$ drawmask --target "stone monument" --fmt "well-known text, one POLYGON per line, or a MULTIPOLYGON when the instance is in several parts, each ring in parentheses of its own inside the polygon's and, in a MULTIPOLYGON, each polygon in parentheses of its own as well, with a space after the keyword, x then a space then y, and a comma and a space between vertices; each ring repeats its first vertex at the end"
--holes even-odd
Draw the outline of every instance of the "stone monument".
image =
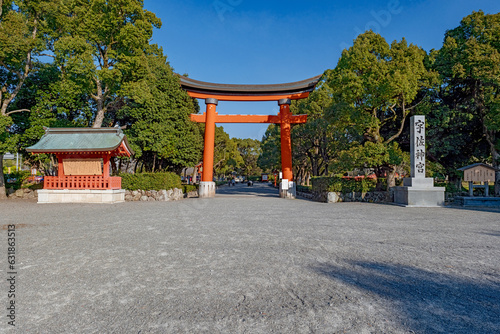
POLYGON ((425 116, 412 116, 410 120, 410 141, 411 145, 410 149, 411 161, 411 177, 403 179, 403 186, 398 187, 394 187, 394 203, 404 206, 411 207, 435 207, 444 205, 444 187, 434 187, 433 179, 425 177, 426 164, 425 155, 425 116))

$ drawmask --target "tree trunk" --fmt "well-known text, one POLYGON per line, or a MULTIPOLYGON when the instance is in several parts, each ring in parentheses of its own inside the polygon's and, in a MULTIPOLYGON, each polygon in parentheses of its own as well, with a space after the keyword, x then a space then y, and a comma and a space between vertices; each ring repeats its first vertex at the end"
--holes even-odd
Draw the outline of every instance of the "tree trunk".
POLYGON ((500 160, 500 155, 496 149, 492 149, 493 165, 495 169, 495 175, 494 192, 494 196, 500 196, 500 163, 499 158, 500 160))
POLYGON ((2 154, 0 154, 0 200, 8 199, 7 198, 6 192, 5 181, 3 171, 3 159, 4 155, 2 154))
POLYGON ((195 166, 193 169, 192 180, 192 184, 196 184, 197 176, 198 172, 198 168, 195 166))
POLYGON ((389 191, 391 187, 395 187, 396 186, 396 182, 395 178, 396 170, 393 166, 389 166, 387 169, 387 191, 389 191))
POLYGON ((92 128, 99 128, 101 127, 104 120, 105 112, 106 112, 105 103, 105 93, 104 95, 102 84, 100 80, 96 78, 95 82, 96 80, 97 95, 92 95, 92 98, 95 100, 97 107, 96 115, 92 128))
MULTIPOLYGON (((110 158, 110 163, 111 167, 112 175, 114 175, 118 174, 118 169, 116 161, 117 158, 113 157, 110 158)), ((120 163, 121 165, 121 160, 120 163)))
POLYGON ((134 175, 137 171, 137 168, 139 163, 139 159, 137 159, 134 167, 134 175))
POLYGON ((385 176, 383 172, 383 168, 375 168, 375 175, 377 176, 376 189, 378 191, 383 191, 383 185, 382 180, 385 176))

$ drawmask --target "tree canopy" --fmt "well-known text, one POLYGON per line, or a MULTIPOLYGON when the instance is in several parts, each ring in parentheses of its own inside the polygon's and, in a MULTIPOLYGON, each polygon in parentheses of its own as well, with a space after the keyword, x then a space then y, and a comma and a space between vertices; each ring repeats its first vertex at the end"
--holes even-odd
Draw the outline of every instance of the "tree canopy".
POLYGON ((351 48, 344 50, 336 68, 328 73, 328 83, 333 91, 333 103, 328 116, 333 123, 347 121, 346 126, 362 137, 358 143, 343 153, 343 160, 352 163, 352 167, 371 167, 376 169, 378 176, 388 175, 388 187, 395 186, 394 174, 396 166, 402 163, 402 152, 396 139, 402 134, 408 116, 425 98, 426 92, 437 80, 437 74, 425 67, 426 52, 417 46, 410 44, 404 39, 388 44, 381 35, 369 31, 358 36, 351 48))
MULTIPOLYGON (((500 14, 486 15, 481 11, 473 13, 462 20, 459 26, 446 32, 443 47, 435 53, 435 67, 441 75, 444 84, 440 87, 440 101, 441 105, 437 114, 446 119, 450 119, 465 126, 457 129, 459 134, 475 143, 481 140, 477 137, 480 133, 489 146, 489 155, 493 166, 497 169, 495 187, 496 194, 500 194, 500 97, 500 14)), ((467 145, 462 146, 459 141, 459 154, 470 153, 470 149, 467 150, 467 145)))
MULTIPOLYGON (((4 153, 23 150, 37 141, 44 133, 43 127, 80 126, 84 127, 123 126, 135 151, 134 165, 149 171, 168 170, 178 172, 184 167, 197 165, 202 159, 204 125, 191 122, 188 115, 199 111, 198 103, 183 91, 162 49, 150 42, 154 28, 161 28, 161 21, 144 7, 143 0, 0 0, 0 154, 0 170, 4 153)), ((290 108, 293 114, 308 114, 308 123, 292 126, 292 137, 294 174, 302 184, 311 176, 333 175, 363 168, 374 170, 378 176, 388 178, 388 187, 395 185, 394 172, 405 167, 409 148, 408 117, 415 114, 426 114, 428 127, 427 157, 448 175, 457 176, 456 168, 474 162, 488 162, 496 168, 496 195, 500 193, 500 14, 488 15, 479 10, 464 18, 457 27, 446 31, 442 48, 428 52, 404 39, 389 43, 379 34, 369 31, 358 35, 350 48, 344 50, 336 65, 325 72, 316 89, 307 99, 293 102, 290 108)), ((220 127, 216 127, 214 172, 221 177, 234 172, 249 175, 280 170, 280 126, 271 124, 261 141, 232 138, 220 127)), ((49 155, 29 157, 29 163, 42 167, 50 161, 49 155)), ((5 195, 3 172, 0 176, 0 199, 5 195)))
POLYGON ((116 1, 94 0, 64 0, 57 8, 57 12, 54 17, 54 27, 50 35, 50 40, 48 44, 55 58, 55 62, 60 69, 63 83, 60 87, 62 94, 72 94, 76 91, 85 93, 91 101, 94 111, 92 127, 100 127, 106 123, 105 117, 108 110, 117 110, 121 105, 123 97, 120 93, 124 83, 134 78, 140 70, 143 53, 149 46, 149 41, 152 37, 153 28, 161 28, 161 21, 153 13, 143 9, 143 0, 122 0, 116 1))
POLYGON ((130 126, 125 131, 135 152, 135 159, 139 159, 148 171, 161 170, 165 169, 180 173, 183 167, 196 165, 201 160, 202 146, 202 139, 199 125, 190 121, 189 114, 198 112, 198 105, 180 86, 178 77, 174 73, 163 55, 162 50, 152 46, 150 54, 144 54, 141 61, 144 65, 136 72, 134 80, 123 85, 122 94, 126 97, 125 104, 117 114, 114 123, 130 126))

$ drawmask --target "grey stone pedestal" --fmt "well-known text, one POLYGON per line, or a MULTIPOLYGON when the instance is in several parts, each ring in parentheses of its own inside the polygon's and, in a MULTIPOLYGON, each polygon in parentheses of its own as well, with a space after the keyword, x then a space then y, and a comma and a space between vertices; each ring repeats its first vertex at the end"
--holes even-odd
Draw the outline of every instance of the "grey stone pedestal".
POLYGON ((445 187, 433 187, 433 178, 405 178, 403 181, 404 186, 394 187, 394 203, 402 206, 411 207, 438 207, 444 205, 444 195, 445 187))
POLYGON ((296 197, 296 186, 295 182, 290 182, 287 180, 282 180, 284 181, 280 183, 280 187, 279 192, 281 198, 295 199, 296 197))
POLYGON ((208 198, 215 197, 215 191, 216 187, 215 182, 209 181, 201 181, 199 185, 199 198, 208 198))

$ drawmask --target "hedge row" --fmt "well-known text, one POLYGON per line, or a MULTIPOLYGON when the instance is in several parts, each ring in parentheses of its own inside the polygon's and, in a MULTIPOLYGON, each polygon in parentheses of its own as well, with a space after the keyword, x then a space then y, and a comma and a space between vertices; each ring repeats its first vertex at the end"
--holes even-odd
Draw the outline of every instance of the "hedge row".
POLYGON ((359 192, 364 193, 376 190, 376 180, 366 178, 358 180, 335 177, 316 177, 312 179, 312 190, 315 192, 337 192, 344 193, 359 192))
POLYGON ((300 192, 309 193, 313 192, 312 191, 312 187, 310 186, 306 186, 296 185, 296 190, 300 192))
POLYGON ((125 174, 120 175, 122 178, 122 188, 129 190, 139 190, 137 189, 146 190, 166 190, 175 188, 182 189, 181 181, 180 176, 173 173, 167 172, 163 172, 161 173, 147 173, 125 174))
POLYGON ((198 188, 198 186, 193 184, 183 184, 182 187, 183 193, 187 194, 188 193, 192 191, 196 191, 198 188))

